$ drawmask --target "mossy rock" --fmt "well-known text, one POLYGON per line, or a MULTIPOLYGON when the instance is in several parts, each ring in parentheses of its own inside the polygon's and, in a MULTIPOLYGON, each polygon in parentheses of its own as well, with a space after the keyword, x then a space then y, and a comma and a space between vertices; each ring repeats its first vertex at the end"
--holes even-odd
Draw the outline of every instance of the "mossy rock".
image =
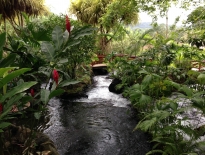
POLYGON ((61 94, 61 98, 66 99, 71 99, 80 97, 85 96, 83 97, 87 96, 85 94, 85 90, 92 84, 92 80, 90 76, 86 75, 84 75, 84 76, 76 80, 81 81, 78 83, 69 85, 69 86, 64 87, 65 93, 64 92, 62 96, 61 94))

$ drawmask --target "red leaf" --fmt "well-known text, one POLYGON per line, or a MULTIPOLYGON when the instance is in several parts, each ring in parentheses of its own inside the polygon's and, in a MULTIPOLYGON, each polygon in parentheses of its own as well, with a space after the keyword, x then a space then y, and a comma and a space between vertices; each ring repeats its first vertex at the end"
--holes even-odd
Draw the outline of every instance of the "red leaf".
POLYGON ((70 33, 71 29, 71 26, 70 21, 68 16, 66 14, 66 28, 69 33, 70 33))
POLYGON ((53 78, 56 83, 57 86, 58 84, 59 75, 58 72, 55 68, 53 71, 53 78))
POLYGON ((31 89, 30 92, 30 93, 33 98, 35 94, 34 89, 31 89))
POLYGON ((0 103, 0 113, 4 112, 3 111, 3 104, 0 103))

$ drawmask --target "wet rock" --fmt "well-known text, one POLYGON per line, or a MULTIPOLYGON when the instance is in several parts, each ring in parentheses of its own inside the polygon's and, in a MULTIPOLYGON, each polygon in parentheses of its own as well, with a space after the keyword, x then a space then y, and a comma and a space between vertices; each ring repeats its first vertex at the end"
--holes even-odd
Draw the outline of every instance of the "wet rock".
POLYGON ((117 89, 116 87, 117 85, 122 83, 123 82, 119 79, 116 78, 114 79, 113 80, 109 86, 110 87, 108 87, 110 92, 116 93, 119 94, 123 92, 123 89, 117 89))

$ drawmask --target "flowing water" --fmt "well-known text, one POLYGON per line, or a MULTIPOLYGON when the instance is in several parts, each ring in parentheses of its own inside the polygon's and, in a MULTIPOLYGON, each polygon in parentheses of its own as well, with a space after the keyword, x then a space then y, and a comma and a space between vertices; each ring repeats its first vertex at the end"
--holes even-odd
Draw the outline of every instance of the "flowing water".
POLYGON ((149 140, 148 135, 140 131, 133 132, 134 127, 137 123, 136 112, 128 105, 131 103, 120 95, 109 92, 108 87, 112 80, 105 76, 94 76, 94 85, 87 92, 87 98, 83 97, 74 101, 65 100, 61 100, 56 98, 52 99, 49 103, 49 108, 51 115, 49 124, 49 128, 44 131, 51 139, 55 144, 57 148, 60 155, 144 155, 152 148, 148 142, 149 140))

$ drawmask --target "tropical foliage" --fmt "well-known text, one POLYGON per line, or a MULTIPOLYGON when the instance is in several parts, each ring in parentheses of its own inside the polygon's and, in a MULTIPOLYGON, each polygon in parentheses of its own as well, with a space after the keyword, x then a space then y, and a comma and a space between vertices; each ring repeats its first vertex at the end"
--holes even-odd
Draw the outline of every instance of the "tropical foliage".
MULTIPOLYGON (((115 52, 120 52, 125 50, 127 53, 127 58, 116 58, 109 63, 110 69, 113 73, 113 77, 121 80, 123 82, 117 85, 117 89, 124 89, 123 95, 128 98, 139 113, 138 115, 141 119, 133 131, 139 130, 139 129, 149 133, 152 137, 153 150, 152 150, 146 154, 167 154, 171 155, 176 154, 203 154, 203 149, 204 141, 200 140, 204 134, 204 124, 200 122, 200 119, 205 117, 203 105, 204 105, 204 70, 201 70, 202 64, 202 60, 204 60, 204 51, 195 47, 191 47, 186 43, 184 41, 185 34, 187 35, 190 27, 184 31, 181 29, 177 29, 172 26, 167 37, 165 34, 165 29, 157 26, 149 30, 142 32, 136 31, 136 38, 132 39, 133 42, 129 42, 118 47, 114 46, 115 52), (193 111, 200 115, 199 119, 195 120, 196 124, 191 121, 194 119, 193 111), (193 66, 198 69, 198 71, 192 70, 193 66), (136 56, 130 59, 133 54, 136 56), (196 64, 200 66, 195 66, 196 64)), ((129 39, 130 33, 127 33, 129 39)), ((116 43, 112 45, 118 45, 116 43)))
MULTIPOLYGON (((71 7, 70 12, 76 15, 78 20, 74 20, 65 15, 54 15, 50 14, 44 4, 44 0, 0 0, 1 27, 0 42, 0 154, 9 153, 7 154, 26 154, 35 153, 30 149, 32 136, 39 131, 38 126, 42 121, 47 112, 47 105, 50 99, 68 92, 69 86, 75 84, 79 84, 85 75, 91 76, 91 72, 90 65, 95 54, 107 54, 107 61, 109 70, 113 77, 122 81, 117 87, 117 89, 123 89, 123 95, 131 101, 133 107, 137 109, 140 120, 134 130, 142 130, 149 133, 152 137, 153 150, 146 154, 153 154, 157 153, 170 155, 195 154, 203 154, 203 149, 204 141, 199 140, 205 131, 204 126, 199 119, 193 123, 190 123, 192 118, 188 115, 197 113, 198 118, 205 117, 205 105, 204 96, 205 72, 203 71, 204 63, 204 50, 199 48, 204 47, 204 6, 200 6, 191 12, 183 28, 177 28, 175 24, 169 27, 162 25, 153 24, 151 29, 143 31, 138 29, 134 31, 127 28, 139 21, 139 11, 145 11, 152 15, 154 20, 158 15, 165 16, 170 6, 174 4, 179 4, 177 0, 100 0, 81 0, 73 1, 71 7), (32 133, 23 145, 16 143, 12 143, 12 139, 6 143, 14 125, 13 120, 19 125, 28 127, 32 129, 32 133), (21 121, 29 116, 29 121, 33 123, 30 127, 21 121), (116 54, 125 54, 125 57, 116 57, 116 54), (21 146, 21 150, 17 153, 15 151, 19 149, 21 146), (192 46, 188 46, 190 42, 192 46), (193 66, 196 70, 192 70, 193 66)), ((182 0, 180 5, 184 8, 188 8, 190 4, 199 5, 197 1, 182 0)))

